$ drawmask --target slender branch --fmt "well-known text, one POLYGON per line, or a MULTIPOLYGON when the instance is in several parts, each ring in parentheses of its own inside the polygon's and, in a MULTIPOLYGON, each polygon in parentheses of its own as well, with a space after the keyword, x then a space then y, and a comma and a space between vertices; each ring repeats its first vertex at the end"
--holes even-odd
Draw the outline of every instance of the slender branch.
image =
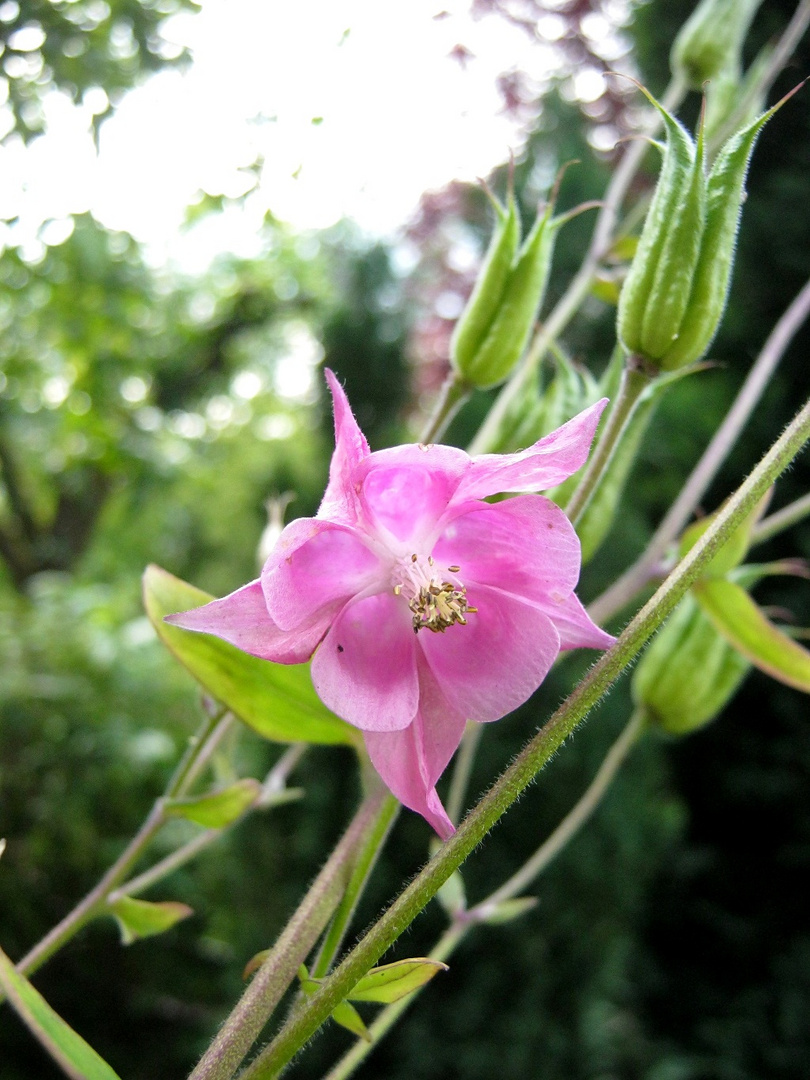
POLYGON ((752 547, 771 539, 783 531, 798 523, 810 514, 810 492, 760 521, 752 530, 750 540, 752 547))
POLYGON ((450 786, 446 802, 447 814, 452 822, 457 823, 461 817, 464 807, 464 802, 475 757, 483 731, 483 724, 471 722, 466 727, 454 765, 450 786))
POLYGON ((650 384, 653 377, 644 367, 640 359, 630 356, 627 361, 617 397, 608 417, 606 426, 581 480, 565 508, 565 512, 575 526, 580 520, 599 484, 620 442, 639 399, 650 384))
POLYGON ((720 548, 770 486, 810 439, 810 402, 799 413, 719 513, 707 531, 679 563, 653 597, 631 621, 612 648, 597 663, 462 822, 457 832, 445 843, 348 956, 243 1074, 243 1080, 263 1080, 278 1074, 354 986, 409 925, 534 778, 538 772, 629 665, 720 548))
POLYGON ((190 1080, 229 1080, 235 1073, 285 992, 295 978, 298 969, 314 945, 343 896, 357 852, 363 849, 369 834, 377 831, 380 818, 390 814, 393 798, 380 784, 364 800, 344 834, 238 1003, 190 1076, 190 1080))
POLYGON ((810 281, 809 279, 781 317, 769 336, 727 415, 692 472, 678 497, 660 524, 641 558, 631 567, 600 597, 590 606, 589 612, 595 621, 602 623, 615 613, 644 587, 659 567, 668 546, 682 530, 734 445, 767 386, 786 349, 810 312, 810 281))

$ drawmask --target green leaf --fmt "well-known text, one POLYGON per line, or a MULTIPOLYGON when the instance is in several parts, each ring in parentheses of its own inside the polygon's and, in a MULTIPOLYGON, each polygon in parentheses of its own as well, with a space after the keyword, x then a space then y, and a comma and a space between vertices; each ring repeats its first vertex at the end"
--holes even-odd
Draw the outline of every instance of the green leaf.
POLYGON ((120 1080, 115 1072, 52 1008, 24 976, 17 972, 7 955, 0 948, 0 984, 12 1005, 37 1039, 72 1080, 120 1080))
MULTIPOLYGON (((750 546, 752 530, 764 514, 772 493, 769 491, 754 507, 709 562, 703 572, 702 577, 722 577, 734 570, 743 560, 750 546)), ((720 511, 714 513, 690 525, 683 533, 680 544, 680 556, 684 557, 710 527, 720 511)))
POLYGON ((356 730, 332 714, 318 698, 312 685, 308 664, 292 665, 274 664, 252 656, 213 636, 184 630, 163 622, 163 616, 206 604, 211 599, 209 595, 155 566, 149 566, 144 575, 144 601, 147 614, 159 637, 206 690, 262 736, 274 741, 356 745, 361 737, 356 730))
POLYGON ((169 929, 180 921, 193 914, 193 909, 184 903, 169 901, 155 903, 134 898, 124 895, 109 905, 119 925, 123 944, 128 945, 138 939, 157 935, 169 929))
POLYGON ((520 917, 537 905, 538 901, 536 897, 521 897, 502 901, 490 909, 485 909, 480 920, 491 925, 496 925, 506 923, 520 917))
POLYGON ((244 778, 222 789, 193 798, 167 800, 164 804, 165 814, 183 817, 207 828, 223 828, 239 818, 260 796, 263 787, 255 778, 244 778))
POLYGON ((372 1041, 371 1036, 365 1024, 357 1011, 349 1002, 344 1000, 338 1004, 332 1012, 331 1015, 335 1022, 347 1029, 359 1037, 370 1043, 372 1041))
POLYGON ((779 681, 810 694, 810 652, 773 625, 744 589, 736 583, 721 579, 700 581, 694 588, 694 594, 702 609, 715 627, 734 648, 761 670, 779 681))
POLYGON ((351 1001, 364 1001, 388 1004, 395 1002, 418 989, 429 981, 440 971, 448 971, 448 966, 442 962, 425 958, 416 958, 396 962, 371 969, 356 985, 347 996, 351 1001))

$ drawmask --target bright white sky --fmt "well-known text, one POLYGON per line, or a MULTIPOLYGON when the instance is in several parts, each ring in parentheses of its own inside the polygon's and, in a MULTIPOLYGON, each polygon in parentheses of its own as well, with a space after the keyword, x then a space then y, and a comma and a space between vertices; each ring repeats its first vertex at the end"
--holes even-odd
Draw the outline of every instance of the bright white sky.
MULTIPOLYGON (((148 245, 155 262, 174 257, 189 268, 223 249, 251 255, 260 218, 267 210, 301 228, 324 227, 346 214, 372 233, 390 234, 411 215, 422 192, 456 178, 473 179, 507 158, 519 138, 512 123, 500 115, 495 76, 515 66, 541 75, 558 62, 550 45, 563 29, 550 1, 541 29, 550 47, 533 46, 525 34, 496 17, 474 22, 468 16, 469 0, 399 0, 311 0, 298 4, 283 0, 204 0, 201 14, 175 18, 167 27, 166 37, 191 48, 195 62, 188 73, 164 72, 127 96, 102 130, 98 157, 89 134, 89 108, 75 109, 59 94, 47 100, 48 134, 26 149, 13 137, 0 152, 0 219, 20 218, 13 231, 14 242, 33 243, 43 219, 56 219, 43 236, 50 243, 65 235, 59 218, 90 209, 108 227, 129 231, 148 245), (185 210, 200 190, 237 197, 250 185, 246 167, 260 155, 264 161, 261 183, 242 209, 213 220, 191 237, 179 235, 185 210), (474 55, 464 67, 448 55, 461 41, 474 55)), ((578 88, 585 99, 597 96, 601 77, 582 71, 578 88)), ((594 33, 603 36, 609 28, 594 25, 594 33)))

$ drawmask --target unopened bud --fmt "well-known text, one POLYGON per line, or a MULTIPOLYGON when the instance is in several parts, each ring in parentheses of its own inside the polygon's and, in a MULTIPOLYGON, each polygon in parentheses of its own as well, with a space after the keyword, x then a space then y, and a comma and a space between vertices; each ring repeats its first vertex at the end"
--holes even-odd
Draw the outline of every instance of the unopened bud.
POLYGON ((519 250, 520 226, 514 200, 510 195, 506 208, 493 199, 498 219, 495 232, 473 293, 457 325, 451 341, 451 362, 463 380, 480 388, 490 387, 504 380, 517 364, 528 342, 545 291, 556 232, 560 221, 551 219, 551 206, 539 217, 519 250))
POLYGON ((719 152, 707 177, 704 171, 703 137, 700 133, 696 144, 686 130, 644 90, 661 115, 668 133, 661 171, 635 256, 619 299, 618 334, 625 349, 659 370, 672 371, 698 361, 710 346, 725 308, 742 203, 744 183, 752 150, 761 128, 794 91, 730 138, 719 152))
POLYGON ((700 90, 706 81, 715 79, 723 73, 739 72, 743 44, 753 18, 763 0, 702 0, 679 32, 672 47, 670 60, 673 74, 691 89, 700 90))
POLYGON ((691 595, 687 595, 649 646, 635 670, 632 682, 632 693, 635 704, 644 709, 650 721, 669 734, 684 735, 712 721, 732 698, 751 666, 714 628, 691 595))

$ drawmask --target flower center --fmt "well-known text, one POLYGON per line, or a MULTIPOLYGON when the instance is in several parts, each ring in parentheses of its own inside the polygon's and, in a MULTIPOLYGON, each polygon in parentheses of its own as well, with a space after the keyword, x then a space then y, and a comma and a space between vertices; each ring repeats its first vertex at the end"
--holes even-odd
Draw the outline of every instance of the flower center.
MULTIPOLYGON (((401 578, 394 586, 395 596, 403 595, 408 601, 414 632, 418 633, 422 629, 428 629, 435 633, 441 632, 456 623, 466 625, 466 613, 477 613, 477 608, 468 605, 465 586, 441 579, 442 575, 436 569, 432 555, 420 564, 417 554, 412 554, 409 559, 400 563, 398 568, 401 578)), ((451 566, 446 568, 448 574, 457 574, 461 568, 457 566, 451 566)))

